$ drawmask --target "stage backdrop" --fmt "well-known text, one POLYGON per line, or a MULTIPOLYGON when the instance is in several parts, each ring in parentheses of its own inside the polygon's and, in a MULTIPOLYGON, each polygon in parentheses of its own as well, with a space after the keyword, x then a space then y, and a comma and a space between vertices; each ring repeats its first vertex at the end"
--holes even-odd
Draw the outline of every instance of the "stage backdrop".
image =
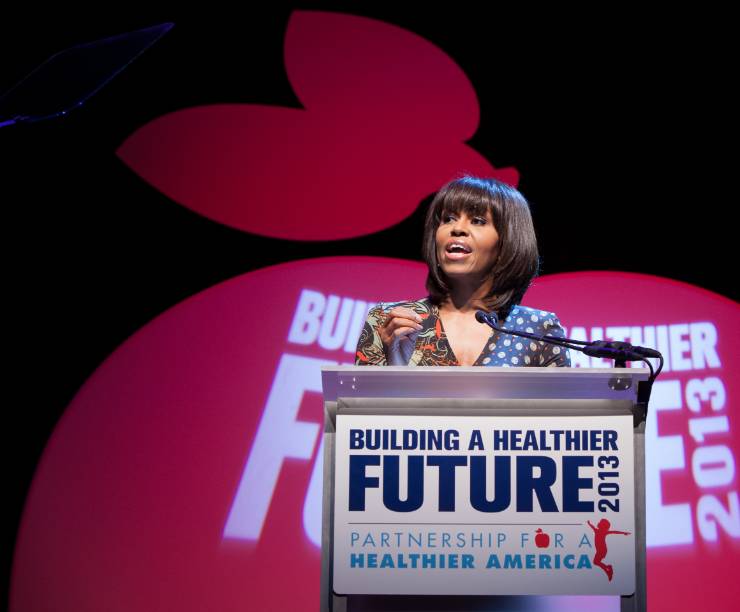
MULTIPOLYGON (((656 609, 730 609, 739 592, 733 569, 740 556, 740 516, 735 459, 738 455, 737 382, 732 375, 739 346, 737 302, 697 285, 726 291, 696 219, 678 223, 639 181, 616 171, 593 176, 593 156, 563 139, 557 152, 540 126, 567 135, 542 98, 532 107, 536 85, 512 87, 506 68, 467 55, 467 72, 444 48, 441 33, 436 44, 415 32, 409 15, 406 28, 377 18, 315 11, 299 11, 260 17, 284 27, 284 39, 258 38, 284 50, 284 90, 266 102, 253 88, 227 99, 201 93, 194 104, 157 95, 156 115, 138 100, 132 114, 142 120, 97 137, 85 118, 67 128, 40 128, 27 139, 14 132, 23 160, 39 152, 27 143, 58 137, 41 166, 48 174, 77 129, 86 130, 84 159, 105 158, 107 190, 123 192, 94 216, 100 178, 69 171, 59 189, 72 217, 50 212, 51 226, 38 231, 53 276, 48 292, 57 307, 37 332, 67 348, 46 348, 50 356, 69 354, 80 363, 105 347, 89 320, 98 320, 100 300, 119 300, 106 308, 126 323, 103 322, 109 344, 143 324, 93 371, 63 412, 41 456, 20 520, 11 578, 12 610, 315 609, 318 604, 321 494, 320 365, 353 362, 356 339, 368 308, 375 302, 424 296, 425 267, 418 260, 424 204, 440 185, 463 172, 497 177, 521 188, 531 199, 547 272, 526 295, 525 305, 556 312, 572 338, 626 340, 660 349, 667 363, 653 393, 647 431, 647 498, 650 607, 656 609), (540 125, 515 128, 496 106, 500 96, 526 101, 540 125), (651 263, 648 255, 669 245, 678 263, 701 256, 708 267, 704 284, 697 272, 651 263), (57 329, 72 309, 84 332, 76 339, 88 356, 75 358, 71 332, 57 329), (527 162, 526 143, 536 141, 558 170, 527 162), (102 278, 85 269, 100 254, 114 268, 102 278), (85 287, 63 307, 56 290, 70 283, 85 287), (81 238, 80 249, 54 250, 71 236, 81 238), (57 273, 64 263, 78 265, 71 281, 57 273), (553 154, 566 151, 577 161, 567 165, 553 154), (132 287, 150 296, 123 295, 132 287), (577 239, 589 230, 599 239, 577 239), (596 267, 634 271, 589 271, 596 267)), ((618 598, 548 598, 538 603, 546 610, 617 610, 618 598)), ((28 187, 27 202, 53 193, 42 177, 28 187)), ((171 62, 189 59, 177 56, 178 25, 161 52, 171 62)), ((576 367, 606 367, 608 362, 572 355, 576 367)), ((246 79, 232 57, 228 77, 246 79)), ((582 142, 589 128, 582 122, 576 133, 582 142)), ((58 363, 56 376, 75 367, 58 363)), ((109 110, 121 100, 103 99, 109 110)), ((552 104, 559 90, 547 89, 552 104)))

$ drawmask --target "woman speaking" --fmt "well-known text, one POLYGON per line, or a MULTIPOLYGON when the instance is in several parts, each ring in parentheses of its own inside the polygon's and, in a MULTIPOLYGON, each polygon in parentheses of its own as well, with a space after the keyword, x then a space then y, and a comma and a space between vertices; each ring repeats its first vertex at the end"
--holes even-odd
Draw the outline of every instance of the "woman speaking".
POLYGON ((563 337, 563 331, 554 313, 518 304, 538 272, 539 258, 534 229, 527 200, 515 189, 497 180, 466 176, 446 184, 432 201, 426 217, 423 240, 423 257, 429 269, 426 284, 429 296, 416 301, 379 304, 370 310, 359 339, 356 355, 356 365, 497 366, 571 366, 568 350, 542 342, 500 333, 477 321, 475 315, 478 310, 496 313, 504 329, 563 337))

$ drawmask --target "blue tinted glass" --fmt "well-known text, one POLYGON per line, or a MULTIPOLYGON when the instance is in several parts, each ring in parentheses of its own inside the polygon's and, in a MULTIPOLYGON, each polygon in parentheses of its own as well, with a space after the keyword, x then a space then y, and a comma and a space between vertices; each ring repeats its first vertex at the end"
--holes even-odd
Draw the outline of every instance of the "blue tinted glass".
POLYGON ((167 23, 76 46, 53 55, 0 98, 0 120, 32 121, 61 115, 82 104, 168 31, 174 24, 167 23))

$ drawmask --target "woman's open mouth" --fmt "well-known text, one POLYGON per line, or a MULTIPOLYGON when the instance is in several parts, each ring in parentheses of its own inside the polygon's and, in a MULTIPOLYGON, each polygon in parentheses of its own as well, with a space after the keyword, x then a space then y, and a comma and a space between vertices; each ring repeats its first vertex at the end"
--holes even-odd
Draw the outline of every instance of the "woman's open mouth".
POLYGON ((472 249, 465 243, 460 241, 450 241, 446 246, 445 251, 447 259, 455 261, 461 260, 467 258, 472 253, 472 249))

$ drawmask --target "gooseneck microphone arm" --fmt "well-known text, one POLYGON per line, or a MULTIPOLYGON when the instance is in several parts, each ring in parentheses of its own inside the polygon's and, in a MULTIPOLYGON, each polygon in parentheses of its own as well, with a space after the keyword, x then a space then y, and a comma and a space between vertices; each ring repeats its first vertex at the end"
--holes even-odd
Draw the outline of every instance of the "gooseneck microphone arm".
POLYGON ((481 310, 477 310, 475 317, 478 322, 489 325, 492 328, 500 333, 513 335, 536 340, 575 350, 583 351, 583 348, 577 345, 587 344, 586 342, 564 338, 559 338, 531 333, 511 330, 504 330, 498 326, 498 316, 494 313, 486 313, 481 310))
POLYGON ((559 338, 552 336, 504 329, 499 326, 497 313, 487 313, 479 309, 475 316, 477 321, 488 325, 499 333, 512 335, 536 340, 582 352, 588 356, 615 359, 615 367, 626 367, 626 361, 644 361, 648 366, 651 372, 651 383, 663 368, 663 356, 659 351, 645 347, 634 346, 627 342, 598 340, 590 342, 565 338, 559 338), (657 373, 646 358, 658 358, 660 363, 657 373))
POLYGON ((663 356, 659 351, 645 347, 634 346, 627 342, 598 340, 590 342, 565 338, 559 338, 551 336, 504 329, 499 326, 498 318, 495 312, 487 313, 479 309, 475 316, 477 321, 487 325, 500 333, 531 339, 582 352, 588 356, 595 357, 613 359, 617 368, 625 368, 627 361, 642 361, 646 363, 651 373, 648 380, 638 384, 638 403, 643 409, 642 419, 646 416, 648 403, 653 383, 662 370, 664 362, 663 356), (659 362, 657 372, 647 358, 657 358, 659 362))

